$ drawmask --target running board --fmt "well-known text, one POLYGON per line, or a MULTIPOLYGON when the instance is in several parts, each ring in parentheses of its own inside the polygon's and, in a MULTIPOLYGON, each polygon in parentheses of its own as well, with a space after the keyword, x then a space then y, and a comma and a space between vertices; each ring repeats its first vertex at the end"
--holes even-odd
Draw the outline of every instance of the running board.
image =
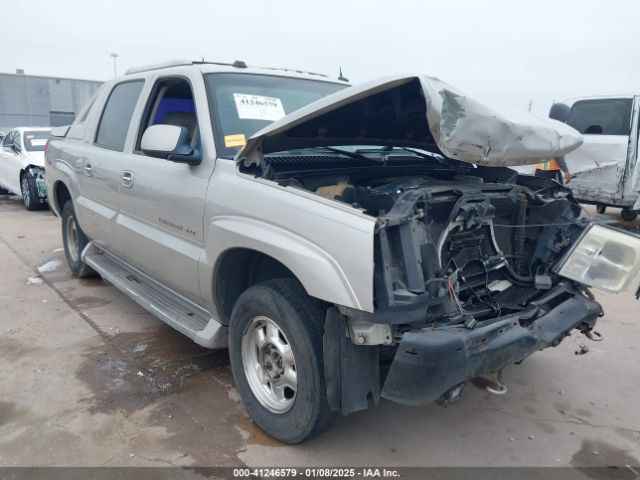
POLYGON ((145 274, 125 263, 113 255, 99 248, 96 244, 92 242, 83 250, 83 261, 104 278, 142 307, 159 318, 167 324, 190 338, 198 344, 208 348, 223 348, 227 346, 227 328, 211 317, 207 311, 157 282, 145 274))

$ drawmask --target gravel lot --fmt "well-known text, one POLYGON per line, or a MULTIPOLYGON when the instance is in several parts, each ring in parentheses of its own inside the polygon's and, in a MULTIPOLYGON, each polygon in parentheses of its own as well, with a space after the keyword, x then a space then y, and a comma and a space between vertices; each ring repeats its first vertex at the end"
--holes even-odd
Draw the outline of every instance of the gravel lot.
MULTIPOLYGON (((261 433, 248 419, 233 386, 226 351, 209 351, 196 345, 149 314, 101 279, 77 280, 70 277, 61 247, 59 220, 49 212, 27 212, 17 198, 0 196, 0 259, 2 283, 0 299, 0 466, 35 465, 125 466, 346 465, 429 466, 534 466, 639 465, 640 453, 640 306, 629 293, 617 296, 598 295, 607 312, 597 328, 605 336, 602 343, 586 342, 590 353, 580 356, 574 354, 585 341, 576 333, 557 348, 538 353, 520 365, 504 370, 509 393, 498 398, 469 383, 460 402, 451 407, 408 408, 383 401, 378 407, 344 418, 332 431, 300 446, 285 446, 261 433)), ((610 219, 618 219, 618 211, 611 211, 610 219)))

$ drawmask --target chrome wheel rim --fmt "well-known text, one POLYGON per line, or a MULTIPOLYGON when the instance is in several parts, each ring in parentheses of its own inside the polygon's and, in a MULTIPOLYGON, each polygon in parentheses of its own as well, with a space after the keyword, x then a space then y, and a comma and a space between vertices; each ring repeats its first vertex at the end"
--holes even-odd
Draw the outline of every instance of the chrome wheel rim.
POLYGON ((73 262, 77 262, 80 256, 78 238, 78 232, 75 220, 71 214, 67 219, 65 227, 66 229, 67 246, 67 250, 72 261, 73 262))
POLYGON ((251 320, 243 335, 241 350, 245 377, 254 395, 260 404, 272 413, 281 414, 287 412, 294 404, 297 391, 297 375, 294 355, 289 342, 283 332, 273 320, 264 316, 257 316, 251 320))
POLYGON ((23 200, 26 206, 30 206, 30 198, 29 185, 26 176, 23 176, 21 183, 22 189, 22 194, 23 200))

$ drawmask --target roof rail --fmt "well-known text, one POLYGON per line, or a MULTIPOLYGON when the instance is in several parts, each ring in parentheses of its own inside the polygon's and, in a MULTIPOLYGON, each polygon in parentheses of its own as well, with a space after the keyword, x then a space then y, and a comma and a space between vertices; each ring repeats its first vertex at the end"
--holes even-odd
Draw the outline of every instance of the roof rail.
POLYGON ((137 67, 130 68, 125 71, 125 75, 144 72, 147 71, 157 70, 165 68, 180 66, 192 65, 194 61, 186 59, 175 59, 170 61, 155 63, 137 67))
MULTIPOLYGON (((243 61, 239 60, 235 60, 233 63, 217 62, 201 60, 176 59, 168 61, 130 68, 125 71, 125 75, 144 72, 179 66, 198 65, 216 65, 229 66, 237 68, 247 68, 247 64, 243 61)), ((320 73, 304 71, 303 70, 282 68, 270 67, 256 67, 258 68, 277 71, 290 72, 328 78, 328 76, 320 73)))

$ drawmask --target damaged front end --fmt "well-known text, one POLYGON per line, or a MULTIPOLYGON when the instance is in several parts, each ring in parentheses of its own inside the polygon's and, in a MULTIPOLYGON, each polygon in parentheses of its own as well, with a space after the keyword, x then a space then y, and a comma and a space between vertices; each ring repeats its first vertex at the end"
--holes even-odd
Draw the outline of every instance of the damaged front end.
POLYGON ((48 199, 47 193, 47 189, 45 175, 45 170, 43 167, 31 165, 27 167, 25 174, 28 173, 34 180, 36 190, 34 193, 38 202, 42 204, 46 203, 48 199))
POLYGON ((449 394, 458 395, 464 382, 474 377, 494 372, 522 360, 537 350, 556 345, 575 328, 585 333, 591 332, 602 310, 585 286, 557 275, 553 268, 582 234, 588 223, 579 220, 580 208, 567 189, 554 182, 534 177, 522 176, 507 168, 479 167, 446 179, 442 176, 404 179, 377 186, 355 186, 351 199, 372 213, 378 211, 375 241, 375 311, 370 313, 342 307, 327 318, 327 336, 336 335, 336 339, 325 341, 325 349, 340 342, 337 338, 344 334, 350 338, 332 358, 341 360, 327 367, 329 372, 340 372, 341 378, 328 374, 329 379, 339 383, 340 399, 335 405, 345 413, 367 407, 367 396, 385 398, 406 404, 417 405, 429 403, 449 394), (336 323, 345 322, 344 332, 339 332, 336 323))
POLYGON ((583 142, 578 132, 560 123, 523 114, 508 116, 496 112, 438 80, 424 77, 399 77, 347 89, 301 109, 255 134, 237 157, 241 171, 347 205, 375 219, 374 245, 373 308, 366 311, 338 305, 327 310, 323 347, 328 398, 331 408, 348 415, 383 397, 405 404, 418 405, 459 396, 463 382, 517 363, 538 350, 559 344, 575 328, 595 339, 594 325, 603 312, 587 288, 593 286, 614 292, 633 284, 640 274, 640 237, 617 238, 610 228, 595 232, 592 224, 579 218, 581 209, 570 190, 551 180, 518 174, 507 166, 527 164, 565 154, 583 142))

